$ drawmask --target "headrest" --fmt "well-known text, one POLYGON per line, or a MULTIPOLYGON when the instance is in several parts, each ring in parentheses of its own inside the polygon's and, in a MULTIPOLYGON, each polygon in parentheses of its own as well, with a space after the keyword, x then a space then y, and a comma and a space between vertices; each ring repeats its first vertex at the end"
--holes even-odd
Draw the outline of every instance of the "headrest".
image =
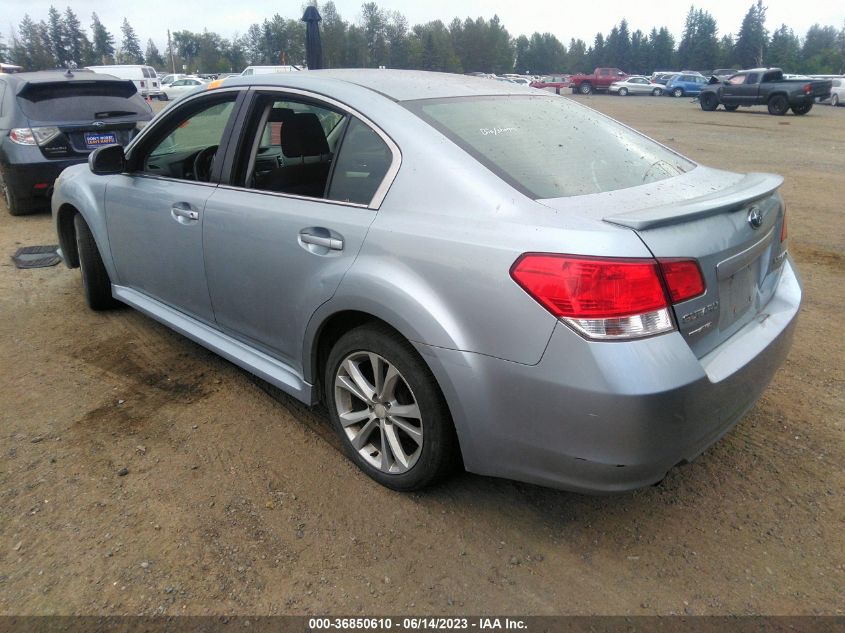
POLYGON ((317 115, 313 113, 296 113, 288 120, 281 140, 281 146, 284 156, 288 158, 325 155, 330 153, 324 130, 317 115))
POLYGON ((267 122, 270 123, 279 122, 283 123, 288 121, 294 114, 294 110, 287 108, 272 108, 268 116, 267 122))

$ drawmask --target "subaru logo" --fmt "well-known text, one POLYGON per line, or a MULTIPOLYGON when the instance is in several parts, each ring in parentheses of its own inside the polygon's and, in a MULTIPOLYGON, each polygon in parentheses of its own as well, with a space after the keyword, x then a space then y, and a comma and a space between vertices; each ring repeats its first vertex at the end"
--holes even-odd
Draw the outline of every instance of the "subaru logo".
POLYGON ((94 121, 92 125, 94 126, 92 127, 100 128, 104 127, 106 125, 105 122, 101 121, 94 121))
POLYGON ((754 230, 758 229, 762 226, 763 222, 763 215, 758 207, 754 206, 749 210, 747 218, 749 224, 754 230))

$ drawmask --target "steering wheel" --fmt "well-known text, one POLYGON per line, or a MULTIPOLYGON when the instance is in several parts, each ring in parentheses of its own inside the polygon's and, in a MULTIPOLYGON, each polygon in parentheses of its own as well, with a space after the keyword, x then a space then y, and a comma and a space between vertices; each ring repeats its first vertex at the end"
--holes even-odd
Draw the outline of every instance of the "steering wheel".
POLYGON ((193 166, 193 170, 196 181, 207 182, 210 178, 211 166, 219 146, 217 145, 212 145, 200 151, 194 159, 193 166))

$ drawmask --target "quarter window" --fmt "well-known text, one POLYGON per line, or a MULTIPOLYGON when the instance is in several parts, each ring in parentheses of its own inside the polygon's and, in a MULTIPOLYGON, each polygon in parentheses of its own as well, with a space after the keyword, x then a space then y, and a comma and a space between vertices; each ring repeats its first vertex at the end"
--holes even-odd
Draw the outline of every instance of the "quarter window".
POLYGON ((350 122, 342 143, 327 197, 333 200, 364 204, 369 204, 387 173, 392 162, 392 152, 379 135, 360 120, 353 118, 350 122))

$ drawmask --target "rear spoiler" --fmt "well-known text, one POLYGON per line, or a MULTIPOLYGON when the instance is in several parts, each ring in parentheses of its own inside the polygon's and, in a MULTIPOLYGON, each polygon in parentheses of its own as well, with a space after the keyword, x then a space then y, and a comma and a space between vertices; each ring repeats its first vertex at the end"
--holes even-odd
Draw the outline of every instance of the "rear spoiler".
POLYGON ((109 86, 114 96, 128 98, 137 93, 137 88, 131 80, 125 80, 108 78, 44 81, 29 81, 18 86, 16 96, 35 102, 61 96, 62 91, 70 91, 79 94, 87 88, 95 89, 109 86))
POLYGON ((753 202, 770 196, 782 185, 783 179, 780 175, 761 173, 750 173, 733 185, 707 195, 676 203, 607 216, 603 218, 606 222, 631 228, 638 231, 695 220, 738 209, 753 202))

